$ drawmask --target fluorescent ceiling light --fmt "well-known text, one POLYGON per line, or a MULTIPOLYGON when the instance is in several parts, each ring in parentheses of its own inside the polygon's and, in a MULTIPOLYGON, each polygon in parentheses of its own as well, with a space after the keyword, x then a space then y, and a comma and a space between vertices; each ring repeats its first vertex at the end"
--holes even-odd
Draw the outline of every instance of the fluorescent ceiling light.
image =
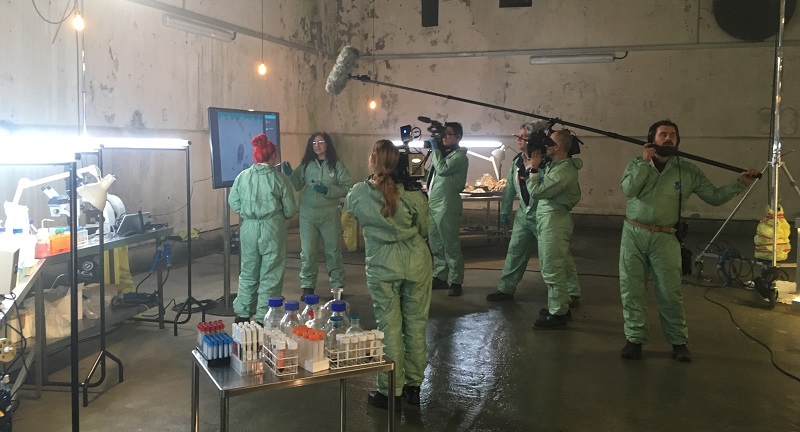
POLYGON ((169 150, 185 150, 191 143, 187 140, 179 139, 157 138, 89 138, 101 148, 138 149, 169 150))
MULTIPOLYGON (((470 148, 496 148, 500 146, 501 142, 497 141, 481 140, 463 140, 459 143, 461 147, 470 148)), ((409 143, 409 147, 418 148, 422 148, 425 142, 418 140, 414 140, 409 143)), ((393 143, 396 147, 400 147, 403 145, 402 141, 394 140, 393 143)))
POLYGON ((594 63, 609 63, 614 61, 615 57, 614 53, 606 53, 602 54, 569 55, 536 56, 530 56, 530 64, 571 64, 594 63))
POLYGON ((233 41, 236 37, 236 32, 210 25, 206 23, 189 19, 174 15, 165 14, 163 17, 163 24, 168 27, 215 39, 222 41, 229 42, 233 41))

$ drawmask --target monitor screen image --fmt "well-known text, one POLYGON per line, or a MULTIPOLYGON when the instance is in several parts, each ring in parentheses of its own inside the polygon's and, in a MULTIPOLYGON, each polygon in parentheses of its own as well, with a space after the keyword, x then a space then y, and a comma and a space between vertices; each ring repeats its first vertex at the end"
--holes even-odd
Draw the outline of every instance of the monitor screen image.
POLYGON ((212 175, 212 187, 216 189, 230 187, 239 173, 252 165, 252 138, 262 133, 266 135, 269 140, 276 144, 277 150, 277 160, 281 161, 279 117, 278 112, 265 112, 209 107, 209 129, 211 149, 212 175))

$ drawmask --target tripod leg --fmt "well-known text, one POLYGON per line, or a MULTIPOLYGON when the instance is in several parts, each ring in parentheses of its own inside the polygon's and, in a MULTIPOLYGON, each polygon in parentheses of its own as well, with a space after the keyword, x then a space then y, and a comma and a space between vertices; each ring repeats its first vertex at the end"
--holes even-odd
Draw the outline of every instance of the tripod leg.
MULTIPOLYGON (((738 211, 753 189, 758 182, 758 178, 751 186, 750 186, 736 206, 710 241, 706 245, 703 251, 699 254, 695 260, 695 265, 698 272, 698 278, 702 277, 702 261, 705 256, 715 256, 712 254, 708 253, 708 250, 720 235, 726 226, 732 218, 738 211)), ((768 163, 761 171, 762 175, 770 166, 768 163)))
POLYGON ((785 163, 781 162, 780 167, 783 173, 785 174, 789 181, 790 186, 794 189, 796 193, 800 196, 800 188, 786 167, 785 163))

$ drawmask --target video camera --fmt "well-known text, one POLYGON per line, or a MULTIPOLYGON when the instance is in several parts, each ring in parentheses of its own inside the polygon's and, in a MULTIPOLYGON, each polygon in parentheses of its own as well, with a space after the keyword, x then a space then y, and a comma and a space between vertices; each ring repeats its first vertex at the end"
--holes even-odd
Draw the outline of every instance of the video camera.
POLYGON ((408 145, 412 140, 421 136, 421 131, 419 128, 406 125, 400 128, 401 139, 404 145, 399 149, 400 155, 393 177, 397 182, 402 184, 406 190, 420 190, 422 187, 420 181, 425 177, 424 164, 426 158, 421 150, 412 148, 408 145))
MULTIPOLYGON (((543 163, 546 158, 547 147, 555 146, 555 142, 549 136, 556 131, 552 128, 558 123, 558 119, 554 119, 546 124, 546 128, 541 125, 536 129, 526 130, 528 134, 528 138, 526 142, 526 149, 528 157, 538 150, 543 156, 543 163)), ((581 152, 580 145, 584 143, 569 129, 569 131, 573 141, 567 156, 571 157, 581 152)))
POLYGON ((429 149, 432 147, 430 140, 435 140, 439 148, 443 148, 443 139, 446 133, 446 129, 444 125, 440 122, 423 116, 419 116, 418 120, 424 123, 428 123, 429 125, 427 131, 431 133, 431 138, 425 141, 423 147, 429 149))

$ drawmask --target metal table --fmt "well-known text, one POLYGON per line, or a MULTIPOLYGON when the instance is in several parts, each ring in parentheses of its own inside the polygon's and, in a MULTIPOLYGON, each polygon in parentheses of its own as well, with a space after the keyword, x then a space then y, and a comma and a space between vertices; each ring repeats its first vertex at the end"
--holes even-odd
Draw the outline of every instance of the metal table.
MULTIPOLYGON (((276 377, 270 373, 253 374, 241 376, 229 366, 208 368, 201 354, 196 350, 192 350, 192 385, 191 408, 191 431, 199 432, 199 388, 200 370, 213 383, 218 392, 220 403, 220 431, 225 432, 229 431, 228 418, 229 398, 253 392, 291 388, 335 380, 340 380, 340 431, 346 431, 346 379, 358 375, 388 371, 388 389, 394 389, 395 375, 395 364, 387 358, 385 363, 379 363, 350 368, 342 371, 329 370, 313 373, 300 369, 295 377, 291 378, 276 377)), ((387 420, 389 432, 394 431, 395 421, 395 397, 389 397, 387 420)))
MULTIPOLYGON (((88 406, 88 388, 102 385, 106 376, 106 356, 118 364, 118 382, 124 381, 124 371, 122 361, 106 350, 104 328, 108 325, 114 325, 128 319, 138 319, 132 317, 150 309, 144 305, 117 311, 106 311, 105 301, 100 301, 100 307, 102 308, 100 322, 79 320, 75 327, 78 335, 85 335, 96 331, 100 332, 100 353, 84 381, 78 384, 83 390, 83 407, 88 406), (102 376, 97 381, 90 382, 98 366, 102 376)), ((70 386, 71 382, 50 381, 46 355, 47 351, 56 349, 72 344, 71 338, 62 338, 48 343, 46 336, 45 309, 41 288, 37 290, 35 323, 37 339, 37 395, 40 391, 42 382, 39 378, 40 371, 45 385, 58 386, 70 386)), ((161 242, 174 233, 171 226, 146 230, 141 233, 128 236, 110 236, 104 239, 103 251, 111 251, 118 248, 151 241, 161 242)), ((158 322, 160 330, 165 327, 165 315, 162 272, 163 266, 160 262, 156 269, 157 283, 157 299, 158 319, 141 318, 140 320, 158 322)), ((95 238, 77 249, 77 257, 99 255, 100 251, 99 239, 95 238)), ((41 261, 47 266, 60 264, 68 261, 70 255, 68 251, 49 256, 41 261)), ((108 267, 110 272, 114 272, 113 254, 110 253, 108 267)), ((101 283, 101 298, 105 298, 104 287, 105 283, 101 283)), ((99 269, 103 276, 103 269, 99 269)))
POLYGON ((499 238, 508 238, 508 228, 504 227, 501 220, 500 214, 502 206, 502 195, 491 195, 469 196, 465 193, 461 193, 461 199, 463 203, 486 203, 486 208, 485 219, 487 223, 492 224, 492 203, 497 202, 497 211, 494 229, 488 229, 491 225, 486 225, 487 229, 482 231, 477 231, 461 230, 461 236, 474 235, 479 234, 485 236, 490 239, 494 237, 499 238))

